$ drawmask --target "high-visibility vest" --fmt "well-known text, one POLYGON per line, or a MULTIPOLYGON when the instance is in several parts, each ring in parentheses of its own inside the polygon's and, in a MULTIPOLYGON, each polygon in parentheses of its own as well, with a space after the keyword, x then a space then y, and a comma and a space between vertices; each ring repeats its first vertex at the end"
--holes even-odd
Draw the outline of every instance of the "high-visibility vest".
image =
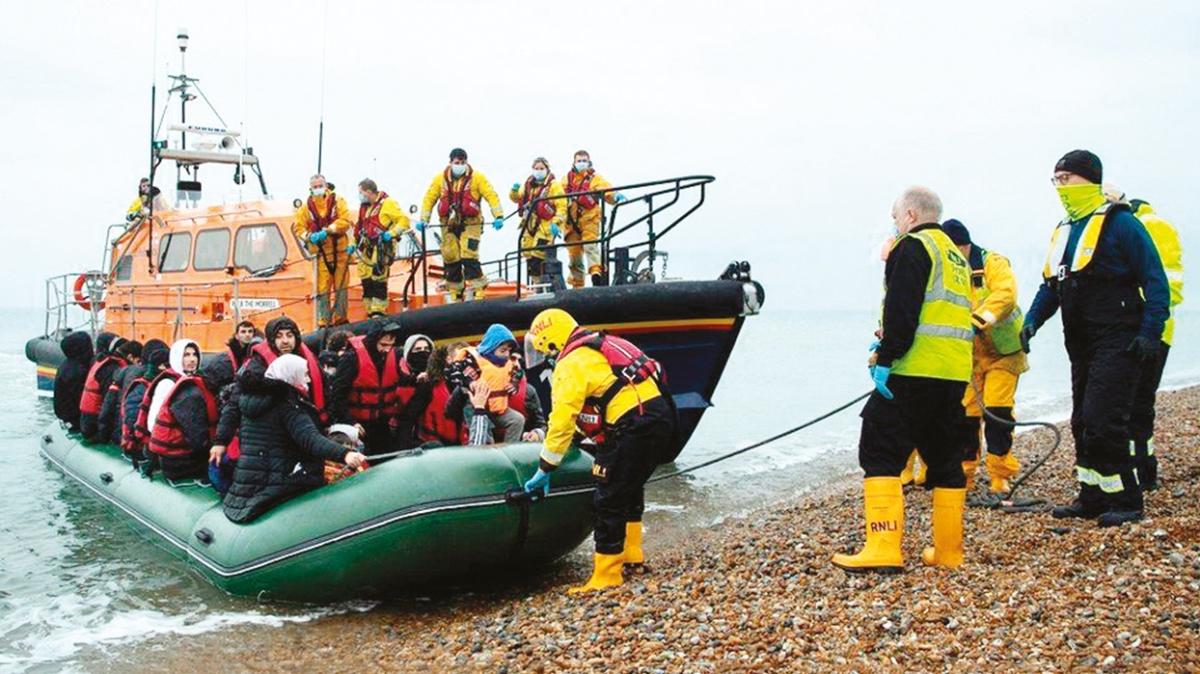
POLYGON ((80 404, 80 413, 88 415, 99 415, 103 401, 104 393, 101 389, 98 379, 98 374, 101 368, 112 362, 116 362, 118 367, 123 367, 128 363, 118 355, 108 355, 98 360, 92 365, 87 374, 80 404))
POLYGON ((348 398, 350 417, 357 422, 371 422, 395 413, 399 379, 396 361, 396 349, 389 350, 384 360, 383 372, 378 372, 374 361, 366 348, 364 336, 357 336, 349 341, 357 356, 358 370, 350 390, 348 398))
POLYGON ((893 248, 906 238, 914 238, 924 246, 932 261, 931 273, 928 280, 913 342, 909 350, 892 364, 892 374, 966 382, 970 380, 972 370, 973 330, 971 311, 969 266, 955 245, 942 230, 932 228, 906 234, 898 238, 893 248))
POLYGON ((1053 231, 1049 251, 1044 265, 1043 276, 1045 280, 1057 279, 1062 281, 1067 275, 1077 273, 1085 269, 1093 259, 1098 242, 1108 215, 1121 209, 1129 209, 1126 205, 1107 202, 1091 214, 1077 243, 1069 265, 1062 263, 1071 228, 1071 220, 1062 220, 1053 231))
POLYGON ((150 451, 161 456, 182 457, 190 455, 193 450, 187 444, 183 428, 170 408, 172 402, 182 389, 192 386, 197 386, 204 400, 206 418, 210 439, 215 435, 219 412, 215 396, 209 390, 203 379, 197 376, 186 376, 179 379, 167 397, 159 411, 148 445, 150 451))
POLYGON ((1145 226, 1161 258, 1169 286, 1171 313, 1164 326, 1162 341, 1168 345, 1172 345, 1175 326, 1174 307, 1183 301, 1183 280, 1182 247, 1177 230, 1171 223, 1157 215, 1148 203, 1135 201, 1135 215, 1145 226))
MULTIPOLYGON (((1019 306, 1014 306, 1009 314, 1004 318, 997 321, 987 328, 987 333, 998 354, 1002 355, 1013 355, 1022 349, 1019 335, 1024 324, 1023 314, 1019 306)), ((972 286, 974 290, 974 302, 976 306, 982 305, 990 294, 990 290, 987 286, 985 273, 988 257, 994 253, 980 247, 982 266, 978 269, 972 268, 972 286)))

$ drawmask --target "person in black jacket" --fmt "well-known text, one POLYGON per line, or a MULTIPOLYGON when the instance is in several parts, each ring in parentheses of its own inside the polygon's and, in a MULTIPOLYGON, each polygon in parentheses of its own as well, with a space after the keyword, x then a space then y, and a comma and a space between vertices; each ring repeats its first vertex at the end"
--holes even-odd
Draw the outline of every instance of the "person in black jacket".
POLYGON ((118 425, 121 394, 125 387, 125 381, 143 371, 141 360, 144 344, 135 340, 123 342, 117 350, 117 355, 124 359, 127 365, 120 367, 113 373, 105 390, 100 412, 97 419, 97 440, 114 444, 120 444, 120 431, 118 425))
POLYGON ((235 372, 242 366, 250 354, 250 350, 258 342, 258 330, 250 320, 243 320, 237 324, 234 335, 227 341, 227 353, 233 360, 233 368, 235 372))
POLYGON ((250 522, 280 502, 323 484, 325 460, 342 462, 354 468, 361 467, 365 457, 326 438, 317 426, 318 412, 308 398, 308 373, 305 359, 289 354, 278 357, 267 370, 261 383, 243 388, 239 403, 242 421, 238 436, 241 452, 234 473, 233 482, 224 498, 224 512, 227 518, 236 523, 250 522))
MULTIPOLYGON (((185 457, 160 456, 160 464, 164 475, 169 481, 203 477, 207 473, 206 465, 214 442, 205 398, 198 386, 186 386, 173 394, 169 407, 171 415, 182 430, 183 437, 190 451, 185 457)), ((233 381, 234 373, 228 354, 219 354, 204 362, 198 373, 209 393, 216 398, 222 389, 233 381)))
MULTIPOLYGON (((335 378, 331 387, 327 408, 333 422, 359 426, 364 440, 371 453, 382 453, 391 450, 392 436, 389 419, 383 414, 378 419, 367 421, 353 418, 350 404, 351 392, 359 373, 358 355, 355 348, 347 348, 342 354, 338 364, 335 378)), ((376 371, 382 380, 390 351, 398 345, 400 328, 394 321, 376 318, 368 322, 363 341, 363 345, 374 364, 376 371), (386 335, 391 337, 381 345, 381 340, 386 335)), ((397 364, 396 375, 401 375, 397 364)))
POLYGON ((96 337, 93 363, 84 382, 84 388, 80 404, 80 430, 85 439, 92 442, 103 441, 104 437, 99 431, 99 418, 104 396, 111 382, 114 373, 125 365, 115 357, 125 358, 118 353, 118 349, 126 344, 126 340, 111 332, 103 331, 96 337), (89 396, 89 385, 94 376, 94 393, 89 396), (92 405, 89 410, 89 397, 92 405))
POLYGON ((93 347, 90 335, 85 332, 72 332, 60 340, 60 347, 67 359, 58 368, 54 382, 53 404, 56 417, 65 424, 70 432, 78 432, 80 420, 80 403, 87 374, 93 362, 93 347))

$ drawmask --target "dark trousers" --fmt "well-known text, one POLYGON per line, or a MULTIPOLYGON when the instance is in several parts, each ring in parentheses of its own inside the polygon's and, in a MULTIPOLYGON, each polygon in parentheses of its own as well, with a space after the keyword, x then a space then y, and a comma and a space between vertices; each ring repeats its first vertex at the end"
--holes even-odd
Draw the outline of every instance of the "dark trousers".
POLYGON ((867 477, 899 477, 904 468, 908 457, 915 447, 927 469, 926 487, 965 488, 965 478, 962 468, 962 446, 955 440, 964 416, 962 404, 966 383, 928 378, 897 375, 889 379, 888 386, 894 395, 894 400, 887 400, 874 391, 860 414, 862 421, 859 451, 859 462, 867 477))
POLYGON ((1134 462, 1139 482, 1145 486, 1157 486, 1158 464, 1152 441, 1154 432, 1156 395, 1168 357, 1170 346, 1162 342, 1160 354, 1153 362, 1143 365, 1138 385, 1135 391, 1129 424, 1130 437, 1133 444, 1134 462))
MULTIPOLYGON (((957 444, 963 448, 962 461, 977 462, 981 459, 982 446, 979 432, 981 423, 980 417, 968 416, 964 415, 956 427, 957 444)), ((1001 457, 1006 456, 1011 450, 1013 443, 1013 427, 996 421, 986 414, 982 418, 983 433, 988 453, 1001 457)), ((1014 423, 1013 407, 986 407, 986 411, 992 415, 1014 423)))
POLYGON ((597 488, 594 494, 595 524, 594 536, 596 552, 602 554, 620 554, 624 548, 626 523, 641 521, 644 510, 644 489, 647 481, 655 469, 671 451, 670 444, 674 435, 674 415, 666 401, 661 396, 645 403, 641 412, 635 408, 622 417, 606 435, 606 441, 596 451, 593 469, 597 482, 597 488))
POLYGON ((364 447, 363 451, 367 456, 387 453, 392 451, 393 438, 391 426, 385 418, 368 422, 359 422, 365 431, 365 435, 363 439, 364 447))
POLYGON ((1114 510, 1130 511, 1143 509, 1142 494, 1129 450, 1130 416, 1141 367, 1136 358, 1126 350, 1137 333, 1137 327, 1129 325, 1072 324, 1064 322, 1065 341, 1071 364, 1073 406, 1070 427, 1075 441, 1077 474, 1080 490, 1080 502, 1088 510, 1101 512, 1114 510))
POLYGON ((388 300, 388 284, 387 280, 375 280, 367 278, 360 278, 361 286, 364 299, 375 299, 388 300))

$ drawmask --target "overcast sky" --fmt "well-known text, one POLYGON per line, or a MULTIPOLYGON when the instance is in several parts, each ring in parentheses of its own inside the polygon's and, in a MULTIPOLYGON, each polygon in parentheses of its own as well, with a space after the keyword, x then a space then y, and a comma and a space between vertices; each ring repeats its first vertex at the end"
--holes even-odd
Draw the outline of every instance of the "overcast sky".
MULTIPOLYGON (((768 308, 870 308, 877 305, 882 270, 877 257, 895 195, 912 182, 931 186, 980 243, 1015 260, 1027 308, 1052 227, 1063 215, 1049 180, 1054 162, 1067 150, 1083 146, 1102 156, 1106 176, 1177 224, 1190 251, 1196 240, 1200 99, 1200 3, 928 3, 666 2, 330 2, 289 2, 159 2, 156 58, 153 2, 9 2, 0 29, 0 126, 6 135, 0 177, 8 189, 4 221, 5 305, 38 306, 45 276, 98 265, 104 225, 120 220, 146 167, 150 81, 178 71, 175 29, 184 25, 192 36, 186 65, 231 126, 245 129, 275 197, 302 196, 315 165, 321 90, 323 32, 327 31, 325 172, 353 200, 352 184, 368 175, 405 205, 416 202, 454 145, 467 148, 473 165, 502 191, 526 175, 532 157, 545 154, 560 176, 578 147, 590 149, 597 170, 617 184, 692 173, 715 174, 708 205, 661 245, 671 253, 670 275, 714 278, 730 259, 748 259, 768 290, 768 308)), ((232 189, 229 169, 213 168, 202 173, 209 197, 232 189)), ((485 235, 487 258, 512 246, 516 232, 485 235)), ((197 122, 216 122, 193 105, 197 122)))

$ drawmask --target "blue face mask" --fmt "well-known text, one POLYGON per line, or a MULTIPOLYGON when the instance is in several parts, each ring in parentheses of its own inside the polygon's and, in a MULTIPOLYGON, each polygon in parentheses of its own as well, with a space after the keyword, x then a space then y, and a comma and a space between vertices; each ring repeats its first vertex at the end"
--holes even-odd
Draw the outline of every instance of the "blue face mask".
POLYGON ((464 175, 467 168, 467 164, 451 164, 451 172, 452 176, 456 177, 460 177, 464 175))
POLYGON ((537 182, 541 182, 546 179, 547 171, 544 169, 533 169, 532 174, 533 179, 537 182))
POLYGON ((326 187, 320 187, 316 188, 311 188, 310 191, 312 196, 319 197, 324 196, 326 191, 326 187))
POLYGON ((370 204, 370 198, 367 194, 359 192, 359 196, 360 202, 364 204, 370 204))
POLYGON ((574 167, 577 172, 583 172, 587 171, 590 166, 590 161, 585 160, 575 161, 574 167))

